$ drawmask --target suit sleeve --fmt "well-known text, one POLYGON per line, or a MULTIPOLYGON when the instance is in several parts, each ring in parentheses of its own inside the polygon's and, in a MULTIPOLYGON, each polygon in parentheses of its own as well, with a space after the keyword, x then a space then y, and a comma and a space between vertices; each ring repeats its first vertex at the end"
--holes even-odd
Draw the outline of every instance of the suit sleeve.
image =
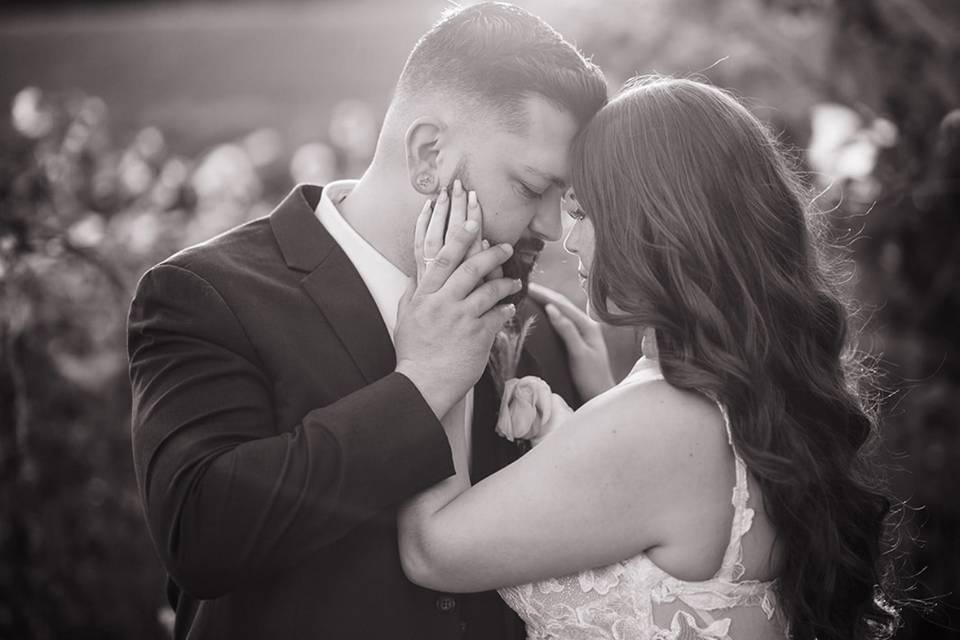
POLYGON ((297 425, 275 425, 271 385, 242 327, 217 290, 194 272, 175 265, 158 265, 142 278, 130 309, 128 343, 133 400, 132 436, 136 473, 151 534, 170 575, 185 591, 198 598, 214 598, 292 564, 343 536, 360 522, 454 473, 450 450, 441 426, 413 383, 396 372, 329 405, 308 412, 297 425))

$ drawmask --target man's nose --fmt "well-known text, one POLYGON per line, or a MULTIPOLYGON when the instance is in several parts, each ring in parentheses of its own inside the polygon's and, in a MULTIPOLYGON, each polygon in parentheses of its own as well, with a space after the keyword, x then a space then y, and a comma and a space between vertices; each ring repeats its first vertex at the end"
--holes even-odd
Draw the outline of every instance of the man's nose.
POLYGON ((562 236, 562 214, 561 205, 559 199, 550 198, 545 199, 531 223, 530 228, 535 234, 545 240, 554 241, 560 240, 562 236))

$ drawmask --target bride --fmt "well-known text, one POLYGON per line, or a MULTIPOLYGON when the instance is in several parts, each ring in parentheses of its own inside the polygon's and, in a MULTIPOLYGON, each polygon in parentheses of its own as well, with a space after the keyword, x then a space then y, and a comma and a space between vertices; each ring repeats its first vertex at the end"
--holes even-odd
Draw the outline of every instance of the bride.
MULTIPOLYGON (((880 544, 889 505, 865 452, 876 436, 875 423, 857 389, 858 369, 848 350, 846 313, 817 249, 795 176, 765 127, 726 92, 695 81, 651 77, 630 83, 581 133, 573 149, 574 222, 564 246, 579 257, 595 316, 611 324, 632 326, 644 332, 643 356, 626 378, 573 413, 538 380, 519 380, 503 402, 501 423, 505 436, 530 436, 536 446, 521 459, 472 487, 464 475, 453 476, 413 498, 399 512, 401 558, 408 578, 424 587, 456 593, 496 589, 525 622, 530 639, 845 639, 888 636, 896 626, 896 613, 882 597, 887 572, 880 544)), ((433 261, 422 253, 428 224, 420 222, 416 246, 422 271, 433 261)), ((559 326, 566 321, 553 305, 551 317, 559 326)))

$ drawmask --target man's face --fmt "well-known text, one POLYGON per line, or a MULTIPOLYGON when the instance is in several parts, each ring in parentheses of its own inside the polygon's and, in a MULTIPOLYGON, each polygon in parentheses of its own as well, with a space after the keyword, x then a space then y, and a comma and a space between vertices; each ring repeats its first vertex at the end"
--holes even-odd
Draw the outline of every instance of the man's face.
MULTIPOLYGON (((475 190, 483 212, 483 236, 492 244, 507 242, 515 246, 515 253, 504 267, 504 276, 523 279, 525 285, 545 240, 555 241, 561 238, 561 199, 566 189, 569 148, 578 126, 572 116, 538 95, 526 99, 528 126, 523 133, 513 133, 500 126, 486 128, 477 126, 457 138, 452 146, 448 160, 456 158, 456 165, 449 177, 449 182, 459 177, 465 188, 475 190)), ((525 287, 518 298, 525 294, 525 287)))

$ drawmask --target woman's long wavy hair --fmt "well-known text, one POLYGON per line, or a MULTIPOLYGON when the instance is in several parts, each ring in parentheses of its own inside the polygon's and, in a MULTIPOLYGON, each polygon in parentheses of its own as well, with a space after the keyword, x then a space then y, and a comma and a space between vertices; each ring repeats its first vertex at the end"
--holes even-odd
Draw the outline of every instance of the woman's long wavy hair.
POLYGON ((728 407, 735 445, 759 485, 782 553, 777 582, 778 595, 794 640, 890 637, 899 623, 894 601, 887 521, 892 505, 872 459, 877 437, 876 422, 862 385, 868 371, 849 344, 847 310, 837 292, 835 275, 815 239, 803 188, 774 137, 756 117, 723 90, 692 80, 649 77, 632 81, 580 133, 574 147, 573 185, 578 201, 595 228, 596 248, 589 279, 590 302, 601 318, 610 324, 655 328, 662 372, 671 385, 715 396, 728 407))

